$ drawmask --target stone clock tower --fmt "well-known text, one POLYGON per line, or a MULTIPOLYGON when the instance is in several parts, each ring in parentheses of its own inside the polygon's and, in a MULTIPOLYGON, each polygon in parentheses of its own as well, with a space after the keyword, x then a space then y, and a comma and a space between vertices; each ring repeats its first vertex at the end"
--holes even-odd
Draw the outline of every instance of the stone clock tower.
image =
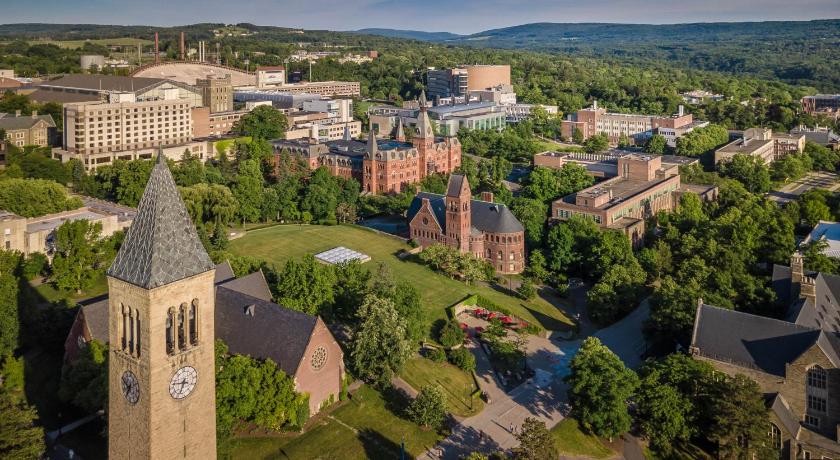
POLYGON ((109 289, 109 459, 216 459, 214 327, 214 266, 201 244, 162 154, 160 154, 139 204, 137 214, 116 259, 107 272, 109 289))

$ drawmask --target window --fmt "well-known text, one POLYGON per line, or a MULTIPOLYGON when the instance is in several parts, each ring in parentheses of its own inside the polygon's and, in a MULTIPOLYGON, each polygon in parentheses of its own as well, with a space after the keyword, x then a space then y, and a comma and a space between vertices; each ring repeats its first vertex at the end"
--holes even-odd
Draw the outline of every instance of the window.
POLYGON ((807 395, 807 401, 808 409, 816 412, 825 413, 826 411, 827 403, 825 398, 817 397, 819 396, 807 395))
POLYGON ((781 432, 779 428, 774 424, 770 422, 770 426, 768 436, 770 439, 770 447, 776 450, 781 450, 782 446, 781 432))
POLYGON ((177 315, 177 346, 179 350, 183 350, 186 346, 186 334, 185 329, 187 326, 185 322, 185 317, 186 313, 185 304, 182 304, 178 310, 177 315))
POLYGON ((170 308, 167 313, 166 324, 166 349, 168 354, 174 354, 174 308, 170 308))
POLYGON ((806 414, 804 419, 804 423, 809 426, 813 428, 819 428, 819 418, 811 415, 806 414))
POLYGON ((807 386, 811 388, 822 389, 827 389, 826 378, 826 373, 824 369, 819 366, 813 366, 808 370, 807 375, 807 386))
POLYGON ((198 340, 198 326, 197 322, 198 310, 198 299, 194 299, 190 306, 189 317, 190 345, 196 345, 198 340))

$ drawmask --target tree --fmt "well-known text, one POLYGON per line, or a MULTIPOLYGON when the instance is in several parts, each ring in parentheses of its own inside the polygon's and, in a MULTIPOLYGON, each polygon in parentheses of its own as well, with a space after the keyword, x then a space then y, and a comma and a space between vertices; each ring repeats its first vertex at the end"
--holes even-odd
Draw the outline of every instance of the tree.
POLYGON ((517 290, 517 294, 522 298, 526 300, 531 300, 536 297, 537 293, 536 289, 533 283, 530 279, 524 279, 517 290))
POLYGON ((753 193, 765 193, 769 191, 770 187, 770 173, 768 168, 760 157, 739 154, 734 156, 730 161, 720 163, 718 166, 719 171, 722 176, 732 178, 742 183, 747 190, 753 193))
POLYGON ((308 418, 308 395, 295 393, 295 379, 285 374, 271 359, 257 360, 247 356, 235 355, 228 355, 228 349, 221 340, 217 340, 215 345, 216 361, 216 399, 217 431, 223 435, 229 434, 236 420, 251 422, 266 429, 277 430, 284 426, 302 427, 308 418))
POLYGON ((667 141, 664 136, 657 134, 650 137, 646 142, 644 146, 644 150, 646 153, 659 154, 661 155, 665 153, 667 148, 667 141))
POLYGON ((554 459, 560 457, 553 437, 543 421, 537 419, 532 417, 527 417, 523 423, 519 432, 514 434, 520 444, 518 448, 514 448, 514 458, 518 460, 535 460, 554 459))
POLYGON ((336 178, 332 176, 328 169, 324 167, 320 167, 314 171, 305 190, 300 206, 302 210, 310 212, 315 220, 326 221, 336 221, 336 210, 339 196, 341 191, 336 178))
POLYGON ((448 357, 450 362, 454 365, 466 372, 473 372, 476 368, 476 364, 475 357, 470 350, 464 347, 449 350, 448 357))
POLYGON ((692 423, 693 419, 692 412, 694 408, 690 400, 679 392, 674 386, 660 383, 656 374, 652 374, 641 380, 640 387, 636 395, 637 411, 637 416, 640 421, 640 427, 650 441, 652 447, 655 451, 666 454, 670 452, 672 444, 676 440, 685 441, 694 432, 692 423))
POLYGON ((572 410, 571 415, 598 436, 614 438, 629 430, 632 421, 627 409, 627 401, 632 395, 638 385, 638 378, 632 370, 627 369, 619 358, 595 337, 588 337, 570 363, 570 375, 564 378, 569 387, 567 391, 572 410))
POLYGON ((0 390, 0 411, 3 415, 0 419, 0 457, 11 460, 20 460, 41 458, 46 450, 43 428, 36 425, 38 417, 36 409, 23 402, 18 402, 12 393, 4 390, 0 390))
POLYGON ((600 133, 589 137, 583 144, 584 150, 590 153, 596 153, 606 151, 609 147, 609 141, 608 136, 604 133, 600 133))
POLYGON ((425 385, 421 389, 416 397, 409 405, 406 410, 408 418, 419 425, 426 427, 439 427, 444 421, 446 414, 446 396, 442 389, 437 385, 425 385))
POLYGON ((68 196, 65 187, 50 180, 38 179, 13 179, 0 180, 0 208, 23 217, 35 217, 79 208, 84 203, 78 198, 68 196))
POLYGON ((696 157, 707 153, 729 142, 729 133, 725 127, 715 124, 711 124, 705 127, 695 129, 677 139, 675 151, 677 155, 696 157))
POLYGON ((90 287, 98 276, 103 260, 102 254, 97 245, 103 225, 98 222, 94 223, 83 219, 63 223, 55 232, 55 245, 51 280, 58 289, 80 292, 90 287))
POLYGON ((439 341, 444 347, 449 348, 462 344, 465 338, 465 334, 456 320, 450 320, 445 323, 441 329, 439 335, 439 341))
POLYGON ((525 229, 525 239, 528 247, 538 247, 541 245, 548 216, 549 207, 545 204, 537 199, 521 198, 515 198, 511 204, 510 208, 513 213, 522 224, 525 229))
POLYGON ((238 129, 241 134, 250 136, 256 139, 271 140, 283 137, 288 127, 288 119, 279 111, 270 106, 258 106, 249 113, 243 116, 238 123, 238 129))
POLYGON ((394 375, 401 371, 412 351, 412 344, 407 336, 405 322, 396 311, 393 304, 390 300, 379 298, 371 295, 367 297, 358 312, 360 323, 355 331, 351 348, 351 361, 356 374, 366 381, 379 385, 385 385, 389 383, 394 375))
POLYGON ((583 144, 584 140, 584 137, 582 132, 579 128, 575 127, 574 126, 572 133, 572 139, 574 143, 579 145, 583 144))
POLYGON ((363 267, 358 260, 352 260, 335 265, 335 270, 336 280, 334 288, 334 305, 332 312, 336 318, 340 318, 344 321, 352 321, 356 319, 357 310, 361 305, 370 290, 369 286, 371 278, 371 272, 363 267))
POLYGON ((331 266, 323 265, 317 262, 312 254, 308 254, 299 261, 288 260, 282 271, 278 273, 275 291, 280 304, 292 309, 312 315, 318 314, 329 307, 334 299, 334 288, 336 281, 335 274, 331 266))
POLYGON ((714 422, 709 431, 709 439, 718 444, 718 454, 721 458, 732 459, 750 458, 753 454, 760 458, 771 458, 767 441, 767 428, 768 424, 767 409, 765 405, 763 395, 757 383, 743 375, 739 374, 734 377, 725 377, 714 387, 713 406, 714 422))
POLYGON ((239 214, 243 220, 250 222, 254 222, 258 221, 261 215, 261 211, 263 196, 263 180, 259 165, 256 160, 244 160, 240 162, 237 177, 231 191, 238 202, 239 214))
POLYGON ((106 407, 108 399, 108 347, 96 340, 90 340, 82 349, 77 359, 72 363, 65 364, 62 372, 59 396, 63 401, 69 402, 89 413, 95 412, 106 407))
POLYGON ((608 324, 617 320, 630 311, 636 306, 643 291, 643 285, 646 275, 637 262, 629 265, 614 265, 609 268, 598 283, 594 285, 587 295, 587 309, 590 317, 597 323, 603 325, 608 324))
POLYGON ((7 356, 11 356, 18 346, 20 330, 20 323, 18 297, 18 279, 16 275, 20 266, 21 257, 19 253, 8 251, 0 251, 0 360, 7 356))

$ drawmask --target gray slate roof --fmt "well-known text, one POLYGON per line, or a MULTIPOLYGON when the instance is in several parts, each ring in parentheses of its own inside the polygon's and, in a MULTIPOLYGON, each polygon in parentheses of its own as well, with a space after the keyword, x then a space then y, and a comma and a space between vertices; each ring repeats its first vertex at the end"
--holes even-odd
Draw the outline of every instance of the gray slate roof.
MULTIPOLYGON (((477 200, 471 200, 471 216, 472 226, 483 232, 492 233, 510 233, 523 232, 524 228, 506 205, 477 200)), ((409 223, 421 208, 423 197, 428 199, 441 228, 445 228, 445 221, 446 215, 444 195, 421 192, 414 197, 406 215, 409 223)))
POLYGON ((270 302, 234 290, 222 285, 217 287, 215 317, 216 337, 223 340, 227 345, 230 352, 262 359, 269 358, 277 364, 287 375, 294 375, 308 345, 317 321, 317 317, 282 307, 270 302), (253 317, 246 312, 250 307, 253 311, 253 317))
POLYGON ((789 267, 774 265, 773 270, 772 285, 777 297, 788 309, 785 319, 796 324, 833 332, 840 332, 840 276, 806 271, 806 275, 814 279, 815 289, 815 300, 798 298, 800 291, 799 284, 793 285, 791 271, 789 267))
POLYGON ((13 115, 0 113, 0 128, 9 131, 13 130, 30 129, 39 121, 45 121, 48 127, 55 128, 56 126, 51 115, 38 115, 34 117, 30 115, 23 115, 18 117, 13 115))
POLYGON ((720 308, 708 305, 703 305, 698 308, 691 345, 699 350, 700 355, 719 361, 726 362, 780 376, 785 376, 785 365, 795 360, 803 353, 815 345, 819 346, 830 360, 836 365, 840 365, 838 353, 840 349, 840 339, 836 334, 780 320, 720 308))
MULTIPOLYGON (((259 359, 270 358, 289 375, 293 375, 303 357, 317 321, 317 317, 291 310, 271 302, 271 295, 263 274, 259 271, 237 279, 230 279, 216 283, 215 328, 215 336, 225 342, 232 353, 250 356, 259 359), (254 305, 254 316, 247 316, 246 307, 254 305)), ((108 327, 108 299, 81 307, 92 338, 106 344, 109 338, 108 327)), ((226 262, 216 266, 217 273, 226 272, 229 266, 226 262)))
POLYGON ((772 397, 771 403, 769 404, 770 408, 777 416, 784 426, 784 427, 789 434, 796 439, 798 439, 798 434, 801 426, 798 418, 794 415, 785 399, 779 393, 775 393, 772 397))
POLYGON ((71 88, 88 90, 103 91, 138 92, 162 82, 165 79, 109 75, 87 74, 69 74, 60 78, 43 83, 38 86, 45 87, 52 87, 71 88))
POLYGON ((453 197, 459 197, 463 186, 465 181, 465 176, 456 174, 452 174, 448 181, 447 187, 446 196, 453 197))
POLYGON ((107 274, 113 277, 147 289, 155 288, 211 270, 214 265, 201 244, 175 183, 163 157, 160 153, 138 206, 138 211, 121 248, 107 274))
POLYGON ((218 284, 235 279, 235 275, 231 266, 228 260, 227 260, 215 266, 214 284, 218 284))

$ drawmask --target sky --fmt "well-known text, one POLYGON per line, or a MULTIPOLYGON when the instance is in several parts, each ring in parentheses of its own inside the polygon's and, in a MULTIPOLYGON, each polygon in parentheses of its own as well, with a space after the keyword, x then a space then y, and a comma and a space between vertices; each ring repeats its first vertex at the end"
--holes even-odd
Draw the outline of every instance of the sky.
POLYGON ((534 22, 599 22, 660 24, 694 22, 832 19, 840 17, 840 0, 507 0, 220 0, 0 0, 0 23, 18 23, 29 22, 175 26, 203 22, 226 23, 250 22, 254 24, 311 29, 349 30, 371 27, 450 32, 464 34, 534 22))

